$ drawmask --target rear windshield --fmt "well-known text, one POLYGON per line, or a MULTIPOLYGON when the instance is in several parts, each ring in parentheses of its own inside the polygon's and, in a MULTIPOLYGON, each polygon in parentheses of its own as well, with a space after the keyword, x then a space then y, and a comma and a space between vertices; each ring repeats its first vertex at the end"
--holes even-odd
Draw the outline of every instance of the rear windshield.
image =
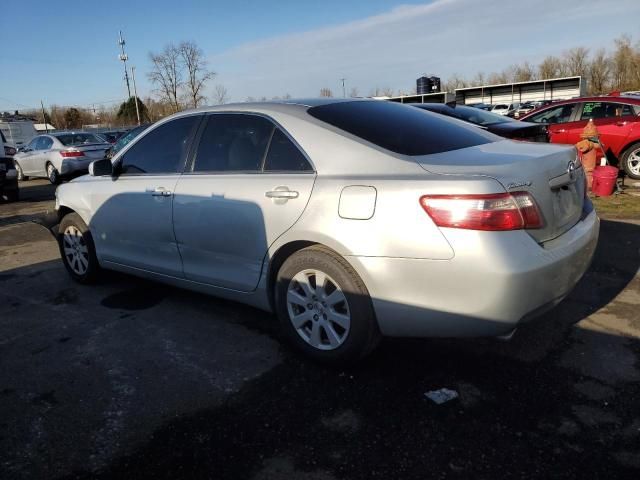
POLYGON ((496 137, 482 130, 465 126, 439 115, 409 106, 390 102, 374 100, 335 103, 313 107, 308 110, 309 114, 322 121, 392 152, 405 155, 415 156, 433 154, 455 150, 488 143, 496 141, 496 137))
POLYGON ((72 134, 65 134, 57 135, 56 137, 63 145, 68 146, 76 146, 88 144, 104 143, 104 140, 93 134, 87 133, 76 133, 72 134))

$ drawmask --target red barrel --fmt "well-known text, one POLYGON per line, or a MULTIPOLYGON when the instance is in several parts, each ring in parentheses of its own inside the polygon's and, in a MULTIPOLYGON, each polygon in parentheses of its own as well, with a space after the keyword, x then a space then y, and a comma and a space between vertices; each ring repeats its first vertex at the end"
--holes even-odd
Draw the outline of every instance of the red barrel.
POLYGON ((610 196, 614 190, 619 171, 617 167, 609 166, 596 166, 593 172, 593 181, 591 191, 598 196, 610 196))

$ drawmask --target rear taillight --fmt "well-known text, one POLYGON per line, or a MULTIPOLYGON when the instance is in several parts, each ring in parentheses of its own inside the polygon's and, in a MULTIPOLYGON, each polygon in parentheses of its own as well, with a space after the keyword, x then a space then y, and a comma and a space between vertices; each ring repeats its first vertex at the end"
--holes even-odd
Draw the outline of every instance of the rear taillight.
POLYGON ((490 231, 498 231, 541 228, 543 224, 540 212, 532 196, 527 192, 514 192, 508 193, 477 195, 425 195, 420 198, 420 204, 437 226, 442 227, 490 231))
POLYGON ((6 156, 12 156, 16 154, 16 152, 17 152, 15 148, 7 146, 4 146, 4 152, 6 156))
POLYGON ((75 151, 71 150, 72 151, 62 151, 60 152, 62 157, 66 158, 75 157, 79 157, 84 156, 84 153, 79 151, 75 151))

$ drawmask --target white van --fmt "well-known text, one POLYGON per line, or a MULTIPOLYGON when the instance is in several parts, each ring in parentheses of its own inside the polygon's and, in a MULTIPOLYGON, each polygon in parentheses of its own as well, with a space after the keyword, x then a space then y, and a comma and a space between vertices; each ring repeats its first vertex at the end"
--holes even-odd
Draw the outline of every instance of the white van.
POLYGON ((0 119, 0 129, 4 135, 6 141, 17 149, 26 146, 31 139, 37 135, 37 132, 34 127, 34 123, 29 120, 4 120, 0 119))

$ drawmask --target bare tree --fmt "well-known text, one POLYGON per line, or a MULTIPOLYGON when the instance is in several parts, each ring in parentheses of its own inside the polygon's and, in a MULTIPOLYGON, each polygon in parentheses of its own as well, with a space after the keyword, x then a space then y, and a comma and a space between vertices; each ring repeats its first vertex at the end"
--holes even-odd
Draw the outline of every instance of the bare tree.
POLYGON ((562 64, 561 60, 557 57, 553 56, 547 56, 543 60, 538 67, 538 77, 541 79, 548 79, 560 77, 562 74, 562 64))
POLYGON ((214 94, 214 100, 216 104, 221 105, 227 103, 228 99, 228 92, 225 86, 221 84, 217 84, 215 87, 214 94))
POLYGON ((204 89, 206 82, 214 78, 215 73, 207 69, 207 61, 205 60, 203 51, 192 41, 181 42, 178 48, 182 61, 186 69, 186 73, 187 79, 185 83, 190 100, 191 107, 197 108, 206 98, 202 93, 204 89))
POLYGON ((320 97, 333 97, 333 94, 330 88, 325 87, 320 89, 320 97))
POLYGON ((385 96, 390 97, 394 96, 394 91, 392 87, 387 86, 382 88, 382 96, 385 96))
POLYGON ((357 87, 353 87, 350 89, 349 96, 350 97, 352 98, 356 98, 360 95, 359 94, 357 87))
POLYGON ((183 77, 181 69, 181 54, 179 48, 172 44, 168 44, 161 53, 157 54, 150 52, 149 56, 153 66, 152 70, 148 74, 149 80, 156 86, 156 90, 161 98, 171 104, 175 112, 180 111, 179 95, 179 91, 183 84, 183 77))
POLYGON ((527 61, 522 64, 515 66, 514 81, 519 82, 523 82, 535 80, 537 76, 536 71, 537 69, 533 66, 527 61))
POLYGON ((591 94, 604 94, 608 87, 608 82, 610 71, 610 61, 605 50, 600 48, 594 55, 589 65, 589 79, 588 86, 591 94))
POLYGON ((446 92, 450 92, 455 90, 459 88, 464 88, 468 86, 468 82, 463 78, 458 75, 459 74, 453 73, 442 85, 442 90, 446 92))
POLYGON ((589 63, 588 57, 589 55, 589 50, 583 47, 576 47, 569 50, 563 54, 563 63, 564 75, 571 76, 581 76, 586 78, 588 73, 589 63))
POLYGON ((639 53, 634 51, 631 43, 631 39, 628 35, 624 35, 614 41, 616 46, 611 59, 612 88, 616 90, 630 90, 640 86, 633 83, 633 70, 634 64, 633 57, 639 53))
POLYGON ((281 97, 285 100, 288 100, 292 98, 290 94, 288 93, 287 93, 281 97))

